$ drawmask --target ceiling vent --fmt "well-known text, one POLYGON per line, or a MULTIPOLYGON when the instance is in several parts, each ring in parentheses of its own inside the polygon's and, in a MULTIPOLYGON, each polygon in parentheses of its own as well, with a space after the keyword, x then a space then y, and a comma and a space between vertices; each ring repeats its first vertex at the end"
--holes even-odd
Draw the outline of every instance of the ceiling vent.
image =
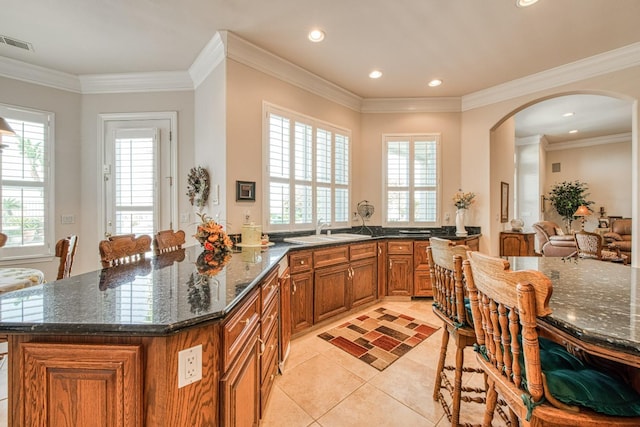
POLYGON ((9 37, 0 35, 0 43, 4 43, 4 44, 25 50, 33 52, 34 51, 33 46, 31 43, 19 40, 9 37))

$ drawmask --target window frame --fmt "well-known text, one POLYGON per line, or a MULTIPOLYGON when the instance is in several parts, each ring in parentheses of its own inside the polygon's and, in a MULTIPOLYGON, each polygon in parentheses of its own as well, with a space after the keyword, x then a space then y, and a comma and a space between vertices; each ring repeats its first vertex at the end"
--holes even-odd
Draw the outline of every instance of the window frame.
MULTIPOLYGON (((27 262, 37 259, 47 260, 54 256, 55 240, 54 241, 56 223, 55 218, 55 172, 54 168, 55 138, 55 113, 26 107, 9 105, 0 103, 0 116, 10 120, 28 121, 42 123, 45 128, 43 136, 44 146, 43 175, 44 205, 44 240, 43 245, 11 247, 5 246, 0 249, 0 265, 6 265, 5 261, 9 261, 14 264, 18 261, 23 260, 27 262)), ((2 197, 2 179, 0 175, 0 197, 2 197)), ((11 137, 3 136, 3 144, 11 137)))
POLYGON ((427 133, 391 133, 382 135, 382 169, 382 227, 418 227, 422 228, 431 227, 442 227, 442 148, 441 133, 425 132, 427 133), (436 146, 436 183, 435 187, 436 195, 436 210, 435 208, 436 217, 435 221, 416 221, 414 208, 415 204, 415 196, 416 188, 414 179, 415 141, 435 140, 436 146), (389 221, 388 216, 388 194, 391 189, 404 188, 402 187, 390 187, 388 181, 388 173, 387 169, 388 163, 388 142, 399 139, 404 140, 410 143, 409 164, 409 183, 407 187, 409 194, 409 221, 389 221))
POLYGON ((319 219, 317 207, 318 195, 318 188, 329 188, 331 196, 331 219, 322 219, 324 223, 329 223, 329 229, 340 228, 350 228, 350 204, 352 200, 352 150, 353 143, 351 130, 287 109, 263 101, 263 140, 262 144, 263 152, 263 181, 262 227, 267 232, 286 232, 315 230, 319 219), (289 119, 289 173, 288 178, 274 178, 270 176, 270 117, 271 113, 289 119), (311 180, 295 178, 295 143, 296 123, 312 127, 311 154, 311 180), (289 211, 289 222, 285 224, 270 224, 270 188, 272 181, 288 185, 290 206, 289 211), (317 143, 318 129, 331 132, 331 183, 318 181, 317 168, 317 143), (295 224, 295 189, 296 185, 311 185, 311 210, 312 214, 311 223, 295 224), (348 146, 346 151, 347 159, 346 165, 348 169, 347 178, 347 184, 337 183, 336 174, 336 134, 346 137, 348 146), (345 221, 336 221, 336 189, 346 190, 347 196, 347 209, 345 221))

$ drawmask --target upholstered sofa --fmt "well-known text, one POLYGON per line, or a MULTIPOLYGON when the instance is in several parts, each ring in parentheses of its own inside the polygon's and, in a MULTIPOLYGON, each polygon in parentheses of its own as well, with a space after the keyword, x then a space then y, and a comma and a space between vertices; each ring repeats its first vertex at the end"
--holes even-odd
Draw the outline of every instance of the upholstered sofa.
POLYGON ((610 225, 611 231, 604 234, 605 241, 609 244, 609 248, 618 251, 622 255, 631 256, 632 230, 632 219, 627 218, 613 220, 610 225))
POLYGON ((533 224, 533 228, 536 234, 536 248, 542 255, 550 257, 563 257, 575 254, 577 249, 573 235, 563 235, 560 227, 555 223, 551 221, 542 221, 533 224))

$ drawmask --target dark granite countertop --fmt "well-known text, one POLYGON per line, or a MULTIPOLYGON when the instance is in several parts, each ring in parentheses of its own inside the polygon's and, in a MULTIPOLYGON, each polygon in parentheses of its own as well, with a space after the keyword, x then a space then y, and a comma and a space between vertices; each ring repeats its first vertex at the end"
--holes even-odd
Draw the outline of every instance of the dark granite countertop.
MULTIPOLYGON (((152 257, 138 263, 80 274, 69 278, 0 295, 0 332, 51 334, 109 334, 164 335, 204 323, 223 319, 250 290, 291 250, 309 249, 321 245, 302 245, 278 243, 270 248, 247 248, 234 252, 229 263, 215 276, 198 275, 195 262, 201 249, 195 246, 186 248, 181 252, 152 257)), ((390 233, 368 238, 362 241, 402 238, 418 240, 436 237, 430 234, 394 234, 390 233)), ((458 237, 438 233, 438 237, 454 239, 473 238, 480 234, 458 237)), ((336 242, 329 245, 339 245, 355 242, 336 242)))
POLYGON ((550 278, 553 284, 553 292, 549 304, 554 313, 540 319, 566 332, 582 341, 640 356, 640 269, 615 263, 589 259, 565 259, 558 257, 508 257, 511 267, 515 270, 531 269, 540 271, 550 278))
POLYGON ((113 334, 166 335, 191 326, 221 319, 281 260, 288 250, 288 245, 277 245, 264 250, 257 248, 246 248, 241 252, 234 253, 223 270, 211 277, 197 274, 195 262, 200 251, 200 247, 189 247, 184 250, 184 259, 180 262, 176 253, 170 253, 132 264, 91 272, 6 294, 0 295, 0 331, 7 332, 59 334, 113 334))

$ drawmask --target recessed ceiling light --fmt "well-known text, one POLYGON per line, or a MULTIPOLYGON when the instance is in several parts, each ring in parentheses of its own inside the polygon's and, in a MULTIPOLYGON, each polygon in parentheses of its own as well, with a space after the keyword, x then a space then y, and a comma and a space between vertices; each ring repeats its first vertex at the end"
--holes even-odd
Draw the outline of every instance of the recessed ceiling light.
POLYGON ((382 76, 382 72, 378 70, 373 70, 373 71, 369 73, 369 77, 373 79, 377 79, 381 77, 382 76))
POLYGON ((572 134, 578 133, 578 130, 576 129, 572 129, 574 130, 570 130, 569 133, 572 134))
POLYGON ((536 3, 539 0, 516 0, 516 6, 522 8, 530 6, 536 3))
POLYGON ((325 34, 322 30, 318 29, 313 29, 315 30, 310 31, 308 35, 308 39, 313 42, 320 42, 325 38, 325 34))
POLYGON ((575 115, 575 113, 573 112, 569 112, 565 113, 561 116, 566 117, 570 117, 575 115))
POLYGON ((432 79, 428 84, 428 86, 432 87, 436 87, 442 84, 442 80, 438 79, 432 79))

